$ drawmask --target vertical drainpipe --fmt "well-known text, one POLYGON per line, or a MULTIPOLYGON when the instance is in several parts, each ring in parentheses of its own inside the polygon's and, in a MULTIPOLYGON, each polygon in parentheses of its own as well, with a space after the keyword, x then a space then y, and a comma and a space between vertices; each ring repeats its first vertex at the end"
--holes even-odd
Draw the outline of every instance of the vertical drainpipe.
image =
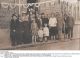
MULTIPOLYGON (((14 4, 17 2, 14 0, 14 4)), ((15 13, 15 7, 14 9, 14 15, 15 13)))
POLYGON ((79 0, 76 2, 78 3, 77 6, 77 18, 79 21, 79 0))

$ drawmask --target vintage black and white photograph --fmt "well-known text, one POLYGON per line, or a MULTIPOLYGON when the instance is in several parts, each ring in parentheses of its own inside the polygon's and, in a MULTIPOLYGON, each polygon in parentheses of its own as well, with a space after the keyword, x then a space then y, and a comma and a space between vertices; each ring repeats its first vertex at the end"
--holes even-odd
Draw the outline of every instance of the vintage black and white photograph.
POLYGON ((80 0, 0 0, 0 50, 80 50, 80 0))

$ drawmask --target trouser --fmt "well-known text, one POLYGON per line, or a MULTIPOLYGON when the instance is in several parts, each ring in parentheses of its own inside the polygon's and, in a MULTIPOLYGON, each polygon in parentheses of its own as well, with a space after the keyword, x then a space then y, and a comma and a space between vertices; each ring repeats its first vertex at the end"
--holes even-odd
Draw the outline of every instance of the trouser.
POLYGON ((68 38, 72 38, 73 36, 73 27, 69 27, 68 30, 68 38))
POLYGON ((17 45, 16 44, 16 33, 12 31, 10 32, 11 44, 13 46, 17 45))
POLYGON ((66 27, 64 33, 64 37, 65 39, 68 38, 69 29, 70 28, 66 27))

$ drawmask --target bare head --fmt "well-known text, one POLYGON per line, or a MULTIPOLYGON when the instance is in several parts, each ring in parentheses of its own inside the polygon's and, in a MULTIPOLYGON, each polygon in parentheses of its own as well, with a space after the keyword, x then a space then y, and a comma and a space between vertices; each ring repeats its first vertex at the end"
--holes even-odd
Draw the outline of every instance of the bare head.
POLYGON ((41 15, 43 19, 45 16, 45 14, 43 13, 41 15))
POLYGON ((18 19, 17 18, 17 17, 14 13, 12 16, 13 21, 14 20, 18 19))

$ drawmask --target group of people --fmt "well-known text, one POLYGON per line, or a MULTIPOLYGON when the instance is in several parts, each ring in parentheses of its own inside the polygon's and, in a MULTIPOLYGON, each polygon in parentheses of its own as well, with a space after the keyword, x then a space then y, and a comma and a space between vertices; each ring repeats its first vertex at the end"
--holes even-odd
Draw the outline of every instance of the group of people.
MULTIPOLYGON (((21 17, 20 15, 19 17, 14 14, 13 13, 12 18, 10 24, 10 36, 12 44, 12 46, 24 44, 34 43, 39 42, 43 42, 43 41, 47 42, 49 40, 59 40, 59 35, 58 37, 59 32, 58 25, 59 21, 58 23, 57 15, 55 14, 51 15, 51 17, 46 17, 44 13, 43 13, 40 15, 35 16, 35 14, 30 15, 26 13, 22 13, 21 17)), ((73 31, 74 21, 73 17, 69 17, 71 16, 65 14, 64 16, 64 20, 63 24, 62 33, 64 33, 65 36, 63 37, 71 39, 73 36, 73 31)))

